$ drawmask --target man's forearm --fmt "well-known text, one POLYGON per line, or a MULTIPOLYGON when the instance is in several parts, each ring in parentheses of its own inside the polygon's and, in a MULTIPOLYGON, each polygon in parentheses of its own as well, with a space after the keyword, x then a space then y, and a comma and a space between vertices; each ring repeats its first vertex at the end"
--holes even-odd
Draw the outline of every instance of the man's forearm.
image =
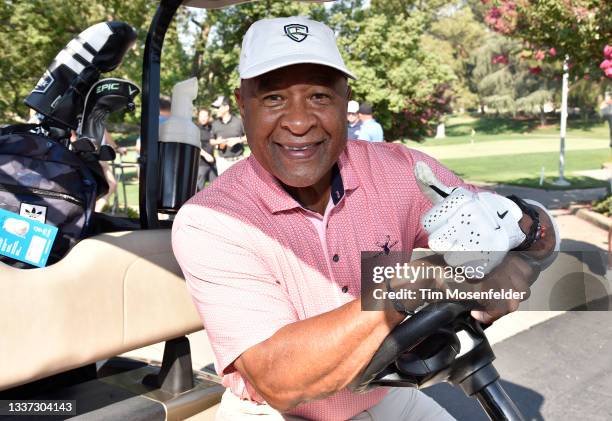
POLYGON ((281 411, 286 411, 303 402, 326 397, 342 389, 364 368, 389 332, 404 318, 401 314, 392 310, 386 312, 380 311, 361 311, 361 301, 358 299, 329 312, 288 325, 280 329, 270 338, 244 352, 234 363, 239 372, 251 383, 270 405, 281 411))

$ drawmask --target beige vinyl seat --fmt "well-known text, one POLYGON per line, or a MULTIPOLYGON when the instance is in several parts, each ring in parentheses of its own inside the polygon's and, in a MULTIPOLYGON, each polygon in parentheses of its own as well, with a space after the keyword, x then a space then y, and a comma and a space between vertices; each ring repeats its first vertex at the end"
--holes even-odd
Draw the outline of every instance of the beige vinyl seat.
POLYGON ((2 337, 0 341, 0 391, 154 343, 182 336, 201 329, 201 323, 186 289, 183 277, 171 251, 170 229, 101 234, 81 241, 59 262, 46 268, 23 270, 0 264, 0 314, 2 337))

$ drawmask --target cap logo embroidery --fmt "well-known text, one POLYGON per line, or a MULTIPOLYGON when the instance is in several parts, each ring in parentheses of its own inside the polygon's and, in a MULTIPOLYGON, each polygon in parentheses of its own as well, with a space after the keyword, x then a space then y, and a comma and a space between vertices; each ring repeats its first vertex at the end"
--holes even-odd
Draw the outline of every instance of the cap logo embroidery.
POLYGON ((284 30, 286 35, 292 40, 298 42, 302 42, 309 35, 307 26, 300 24, 290 24, 284 26, 284 30))

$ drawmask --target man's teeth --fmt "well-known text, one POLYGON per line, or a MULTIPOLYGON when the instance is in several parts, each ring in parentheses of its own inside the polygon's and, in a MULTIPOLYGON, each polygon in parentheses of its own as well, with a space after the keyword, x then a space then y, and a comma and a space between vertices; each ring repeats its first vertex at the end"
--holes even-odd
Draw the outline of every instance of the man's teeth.
POLYGON ((283 147, 289 150, 296 151, 303 151, 315 145, 305 145, 307 146, 299 147, 285 146, 283 147))

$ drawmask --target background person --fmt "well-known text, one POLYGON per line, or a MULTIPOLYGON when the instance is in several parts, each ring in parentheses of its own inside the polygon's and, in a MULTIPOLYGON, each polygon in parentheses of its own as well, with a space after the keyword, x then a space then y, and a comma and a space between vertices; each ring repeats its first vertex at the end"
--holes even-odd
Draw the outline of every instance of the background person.
POLYGON ((365 140, 373 142, 383 142, 384 140, 383 127, 373 118, 373 109, 372 105, 366 102, 361 104, 358 111, 359 117, 361 124, 360 135, 359 139, 365 140))
MULTIPOLYGON (((163 95, 159 97, 159 103, 160 107, 159 112, 159 123, 160 125, 166 121, 171 115, 171 98, 167 96, 163 95)), ((136 142, 135 149, 137 156, 137 160, 140 155, 141 143, 141 139, 139 135, 136 142)))
POLYGON ((360 136, 361 121, 358 114, 359 108, 359 102, 352 100, 348 102, 347 111, 347 123, 348 139, 360 139, 359 134, 360 136))
MULTIPOLYGON (((109 188, 107 194, 101 197, 96 201, 95 208, 95 212, 102 212, 104 208, 109 202, 111 196, 116 193, 117 187, 117 182, 112 167, 112 163, 108 161, 98 161, 101 167, 109 188)), ((105 131, 102 143, 110 146, 121 155, 126 155, 127 151, 127 148, 118 146, 114 141, 107 129, 105 131)))
POLYGON ((237 162, 244 158, 244 143, 246 140, 244 129, 240 118, 231 114, 228 100, 224 96, 220 96, 211 104, 215 111, 216 118, 212 124, 212 136, 210 140, 210 144, 217 147, 218 151, 216 161, 218 175, 220 175, 237 162))
POLYGON ((206 182, 212 182, 217 176, 217 172, 214 154, 214 147, 209 143, 212 135, 212 125, 209 111, 206 109, 201 109, 198 114, 198 124, 200 131, 201 148, 200 153, 197 184, 197 189, 200 190, 205 186, 206 182))

